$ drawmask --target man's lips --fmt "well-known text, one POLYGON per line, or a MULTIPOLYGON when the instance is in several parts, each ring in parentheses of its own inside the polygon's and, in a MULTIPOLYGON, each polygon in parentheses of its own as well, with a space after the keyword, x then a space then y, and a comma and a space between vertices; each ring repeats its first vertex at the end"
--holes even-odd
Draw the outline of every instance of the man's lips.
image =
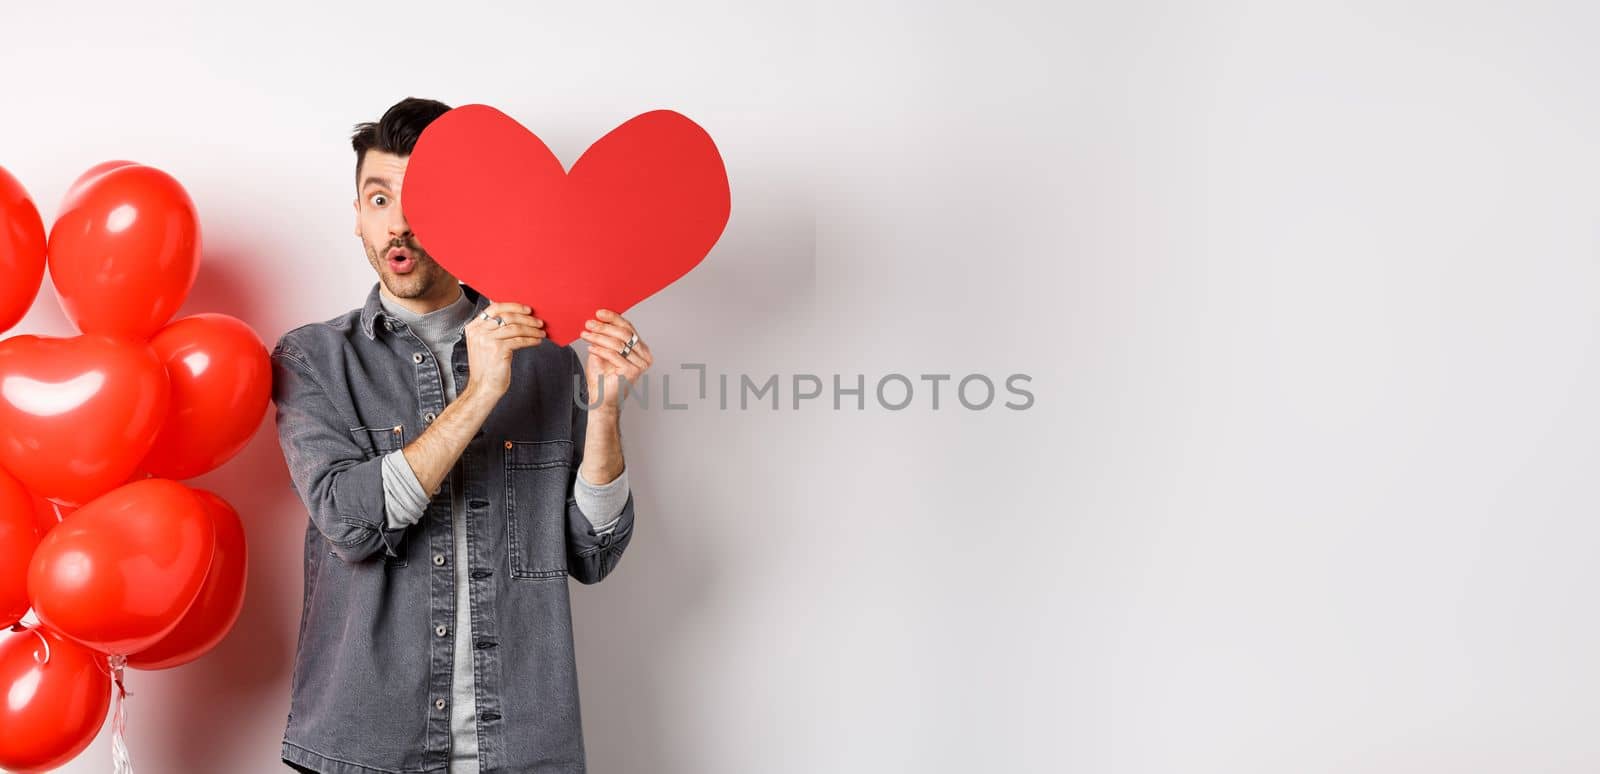
POLYGON ((421 263, 407 247, 393 247, 386 253, 390 270, 398 274, 409 274, 421 263))

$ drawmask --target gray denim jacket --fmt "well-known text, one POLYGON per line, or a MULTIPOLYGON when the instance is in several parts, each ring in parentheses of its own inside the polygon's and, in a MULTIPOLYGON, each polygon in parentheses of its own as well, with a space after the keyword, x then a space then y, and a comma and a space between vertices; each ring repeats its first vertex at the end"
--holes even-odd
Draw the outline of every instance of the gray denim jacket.
MULTIPOLYGON (((571 495, 583 449, 588 398, 582 364, 573 348, 548 342, 514 352, 510 387, 433 497, 421 521, 403 529, 387 528, 381 468, 383 456, 413 440, 444 408, 445 389, 426 344, 382 308, 376 282, 362 308, 282 334, 272 353, 277 429, 293 485, 309 513, 304 547, 304 599, 282 755, 284 762, 327 774, 444 772, 448 766, 455 596, 451 487, 464 488, 473 608, 471 615, 481 768, 482 772, 586 772, 567 577, 595 584, 612 572, 632 537, 635 504, 631 493, 614 529, 599 535, 571 495)), ((454 376, 458 393, 468 380, 464 339, 456 343, 454 376)), ((463 282, 463 289, 480 310, 492 302, 463 282)))

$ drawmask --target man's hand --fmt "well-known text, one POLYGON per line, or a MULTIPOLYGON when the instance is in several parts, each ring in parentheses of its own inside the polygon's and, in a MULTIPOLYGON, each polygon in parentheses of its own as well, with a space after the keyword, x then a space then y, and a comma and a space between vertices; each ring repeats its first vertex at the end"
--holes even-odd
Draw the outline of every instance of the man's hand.
POLYGON ((523 304, 507 302, 497 302, 487 306, 479 315, 467 323, 464 329, 469 361, 469 382, 465 392, 496 400, 509 390, 512 356, 515 350, 528 346, 536 346, 545 340, 544 321, 531 315, 531 308, 523 304), (495 322, 494 317, 500 317, 503 324, 495 322))
POLYGON ((586 329, 580 336, 590 344, 585 367, 591 401, 597 393, 602 394, 602 403, 592 411, 619 413, 624 390, 623 380, 633 385, 650 366, 653 360, 649 348, 629 321, 612 311, 604 308, 597 310, 596 317, 586 321, 586 329))

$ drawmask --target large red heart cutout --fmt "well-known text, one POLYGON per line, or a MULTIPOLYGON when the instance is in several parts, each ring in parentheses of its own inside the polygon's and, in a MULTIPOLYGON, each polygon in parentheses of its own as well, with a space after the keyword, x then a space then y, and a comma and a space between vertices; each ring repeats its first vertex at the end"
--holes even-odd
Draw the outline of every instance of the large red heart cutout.
POLYGON ((669 109, 647 112, 624 123, 593 144, 567 172, 543 141, 516 121, 488 105, 469 104, 448 111, 426 127, 412 151, 404 177, 401 206, 419 242, 450 274, 484 293, 490 300, 526 303, 545 324, 549 339, 562 346, 576 339, 599 307, 621 313, 678 279, 703 260, 724 229, 729 216, 730 194, 723 161, 707 132, 686 117, 669 109))
POLYGON ((170 396, 169 377, 162 361, 145 342, 99 334, 68 337, 17 335, 0 342, 0 464, 36 494, 70 505, 82 505, 127 481, 158 437, 167 412, 170 396))

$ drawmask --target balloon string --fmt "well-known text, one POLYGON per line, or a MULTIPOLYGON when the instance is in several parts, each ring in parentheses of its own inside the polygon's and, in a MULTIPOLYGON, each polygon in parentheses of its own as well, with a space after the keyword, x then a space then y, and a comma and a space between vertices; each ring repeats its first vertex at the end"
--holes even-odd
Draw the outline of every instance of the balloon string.
POLYGON ((126 715, 124 702, 128 694, 123 681, 126 657, 121 655, 110 655, 108 661, 115 689, 113 723, 112 752, 114 774, 133 774, 134 770, 130 754, 125 743, 124 736, 126 715))
POLYGON ((34 659, 41 665, 48 665, 50 658, 50 646, 48 641, 39 629, 37 623, 31 625, 22 621, 18 621, 9 628, 14 632, 30 632, 38 637, 43 648, 43 657, 37 649, 34 653, 34 659))

